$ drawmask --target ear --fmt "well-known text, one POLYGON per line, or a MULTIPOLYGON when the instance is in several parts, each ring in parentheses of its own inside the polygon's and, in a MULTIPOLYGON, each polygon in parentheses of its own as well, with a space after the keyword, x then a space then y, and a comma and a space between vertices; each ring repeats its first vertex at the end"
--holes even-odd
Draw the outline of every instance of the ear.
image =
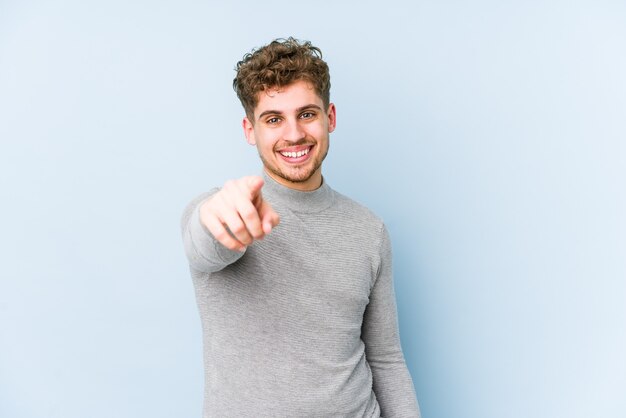
POLYGON ((247 142, 251 145, 256 145, 256 141, 254 131, 254 127, 252 123, 248 118, 247 116, 243 118, 242 125, 247 142))
POLYGON ((328 120, 328 132, 330 133, 334 131, 336 127, 336 108, 334 104, 330 102, 329 107, 327 112, 328 120))

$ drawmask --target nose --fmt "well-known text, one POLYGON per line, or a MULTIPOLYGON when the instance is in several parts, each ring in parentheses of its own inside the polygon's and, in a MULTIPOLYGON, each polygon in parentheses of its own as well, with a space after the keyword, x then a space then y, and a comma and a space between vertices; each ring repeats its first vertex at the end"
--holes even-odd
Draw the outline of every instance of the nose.
POLYGON ((306 135, 300 124, 298 120, 289 120, 284 125, 283 139, 290 142, 296 142, 304 138, 306 135))

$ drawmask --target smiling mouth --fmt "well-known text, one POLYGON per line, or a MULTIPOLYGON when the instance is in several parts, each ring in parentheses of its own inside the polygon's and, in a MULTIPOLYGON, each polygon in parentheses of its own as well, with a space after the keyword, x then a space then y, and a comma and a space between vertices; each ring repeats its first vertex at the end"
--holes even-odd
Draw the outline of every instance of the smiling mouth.
POLYGON ((310 146, 306 148, 301 150, 295 151, 279 151, 279 153, 285 157, 290 158, 299 158, 304 156, 308 154, 311 148, 310 146))
POLYGON ((278 151, 278 153, 282 158, 282 160, 288 163, 293 164, 298 164, 303 163, 309 159, 313 155, 309 152, 313 149, 314 145, 303 145, 298 146, 294 146, 283 149, 278 151))

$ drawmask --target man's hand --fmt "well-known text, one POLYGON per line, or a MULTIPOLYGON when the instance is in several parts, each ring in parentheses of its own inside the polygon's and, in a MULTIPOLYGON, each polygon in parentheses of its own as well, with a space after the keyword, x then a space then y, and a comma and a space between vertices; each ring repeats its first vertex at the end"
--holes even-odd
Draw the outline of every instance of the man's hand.
POLYGON ((200 207, 200 219, 219 243, 232 250, 242 251, 255 240, 261 239, 279 224, 279 216, 266 201, 262 199, 261 190, 263 183, 263 178, 256 176, 250 176, 226 182, 223 188, 200 207))

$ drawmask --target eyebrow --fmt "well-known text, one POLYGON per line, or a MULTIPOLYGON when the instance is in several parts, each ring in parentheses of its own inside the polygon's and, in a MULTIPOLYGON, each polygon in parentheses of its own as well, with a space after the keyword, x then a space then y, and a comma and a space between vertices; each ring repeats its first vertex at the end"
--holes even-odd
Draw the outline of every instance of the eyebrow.
MULTIPOLYGON (((272 114, 273 115, 282 115, 283 113, 282 111, 276 110, 267 110, 263 112, 258 116, 257 120, 259 120, 264 116, 272 114)), ((313 108, 322 111, 321 107, 315 104, 309 104, 304 106, 303 106, 296 109, 296 113, 299 113, 307 109, 309 109, 313 108)))

